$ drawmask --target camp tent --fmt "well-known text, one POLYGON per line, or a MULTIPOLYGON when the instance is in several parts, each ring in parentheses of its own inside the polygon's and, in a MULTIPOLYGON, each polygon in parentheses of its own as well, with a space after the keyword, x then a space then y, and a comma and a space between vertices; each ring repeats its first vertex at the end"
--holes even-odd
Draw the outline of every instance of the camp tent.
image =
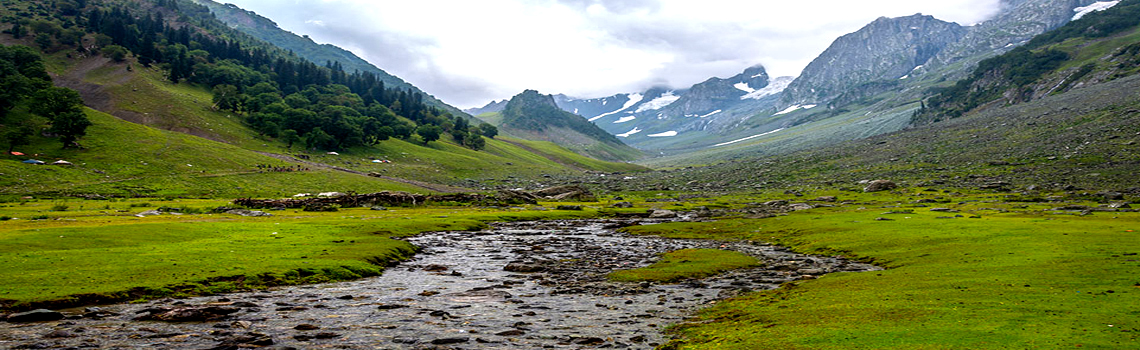
POLYGON ((63 160, 59 160, 50 164, 55 165, 68 166, 73 165, 73 163, 63 160))
POLYGON ((11 155, 18 156, 24 156, 25 154, 21 152, 17 152, 13 151, 12 153, 11 151, 11 155))
POLYGON ((28 164, 41 165, 45 164, 45 162, 33 159, 29 159, 22 162, 28 164))

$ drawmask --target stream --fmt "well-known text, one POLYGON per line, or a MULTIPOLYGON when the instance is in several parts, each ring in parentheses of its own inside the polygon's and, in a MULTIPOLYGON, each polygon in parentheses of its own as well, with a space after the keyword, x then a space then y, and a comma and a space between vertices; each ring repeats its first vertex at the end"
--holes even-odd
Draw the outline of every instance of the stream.
POLYGON ((877 270, 874 266, 831 257, 796 254, 780 247, 757 243, 668 239, 615 233, 614 229, 631 225, 656 223, 648 220, 577 220, 495 224, 482 232, 435 232, 406 239, 424 249, 411 260, 386 270, 382 276, 355 281, 174 300, 166 300, 64 311, 69 317, 61 321, 26 323, 0 323, 0 348, 21 349, 97 348, 102 349, 206 349, 273 348, 322 349, 568 349, 599 348, 650 349, 668 340, 661 332, 664 327, 681 322, 697 310, 743 292, 775 288, 785 282, 819 276, 830 272, 877 270), (661 253, 688 248, 731 249, 760 258, 766 267, 731 272, 710 278, 674 284, 608 282, 604 276, 611 271, 647 266, 661 253), (149 315, 151 319, 186 316, 209 319, 190 322, 135 320, 149 315))

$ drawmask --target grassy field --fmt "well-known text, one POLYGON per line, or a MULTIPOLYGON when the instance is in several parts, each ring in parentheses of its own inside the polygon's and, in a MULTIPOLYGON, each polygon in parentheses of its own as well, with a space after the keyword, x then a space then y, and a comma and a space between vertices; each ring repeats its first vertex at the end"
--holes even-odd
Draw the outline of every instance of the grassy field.
POLYGON ((756 267, 761 265, 757 259, 748 255, 733 251, 710 249, 686 249, 663 254, 660 260, 649 266, 637 269, 615 271, 608 276, 611 280, 623 282, 639 282, 644 281, 669 282, 675 282, 686 279, 702 278, 715 275, 729 270, 756 267))
POLYGON ((819 279, 788 284, 776 290, 751 294, 720 303, 700 314, 698 321, 672 329, 681 338, 667 348, 686 349, 956 349, 1067 348, 1120 349, 1140 347, 1140 256, 1140 213, 1098 212, 1085 217, 1073 212, 1048 210, 1065 204, 1009 202, 1001 195, 925 193, 903 194, 840 194, 847 204, 765 219, 727 219, 715 222, 670 224, 630 227, 629 232, 670 237, 770 241, 810 253, 848 256, 888 268, 881 272, 829 274, 819 279), (929 205, 957 211, 946 212, 907 203, 927 198, 941 202, 929 205))
POLYGON ((227 203, 213 200, 144 201, 140 199, 120 201, 72 200, 66 201, 20 201, 0 204, 0 307, 26 308, 33 305, 64 306, 160 297, 210 293, 269 286, 355 279, 379 274, 383 265, 409 256, 415 248, 394 238, 428 231, 481 229, 486 222, 597 216, 597 210, 571 211, 502 210, 467 208, 391 208, 388 212, 346 208, 332 214, 274 210, 273 217, 244 217, 226 214, 208 214, 209 210, 227 203), (133 214, 162 207, 175 208, 187 214, 137 217, 133 214))

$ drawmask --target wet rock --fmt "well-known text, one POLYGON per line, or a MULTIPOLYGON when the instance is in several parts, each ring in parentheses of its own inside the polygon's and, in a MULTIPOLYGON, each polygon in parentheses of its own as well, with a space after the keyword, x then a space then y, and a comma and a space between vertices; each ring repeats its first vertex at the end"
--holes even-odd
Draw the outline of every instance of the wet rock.
POLYGON ((248 333, 229 337, 216 346, 209 349, 210 350, 232 350, 254 348, 258 348, 272 345, 275 343, 271 336, 263 333, 255 332, 250 332, 248 333))
POLYGON ((64 317, 63 313, 45 309, 38 309, 36 310, 20 313, 12 314, 7 317, 7 321, 15 323, 26 322, 36 322, 55 321, 63 319, 64 317))
POLYGON ((448 270, 449 268, 443 265, 436 264, 432 264, 424 267, 423 270, 429 272, 440 272, 448 270))
POLYGON ((148 314, 137 317, 134 320, 148 320, 170 322, 199 322, 216 320, 224 318, 230 315, 241 311, 241 308, 218 306, 193 306, 189 307, 169 308, 161 308, 149 309, 138 312, 148 314))
POLYGON ((873 192, 878 192, 892 190, 898 188, 898 185, 892 181, 888 180, 875 180, 869 182, 863 191, 868 193, 873 192))
POLYGON ((605 339, 594 337, 588 337, 586 338, 581 338, 573 340, 572 343, 578 345, 594 346, 598 346, 603 344, 607 341, 605 339))
POLYGON ((406 308, 409 307, 405 305, 391 304, 384 304, 378 306, 377 309, 382 310, 390 310, 406 308))
POLYGON ((531 263, 527 263, 513 262, 515 263, 510 263, 504 267, 504 271, 523 273, 531 273, 544 271, 547 269, 540 265, 531 263))
POLYGON ((315 325, 309 324, 301 324, 294 327, 292 328, 296 330, 307 331, 316 330, 320 329, 320 327, 315 325))
POLYGON ((56 330, 44 335, 44 338, 52 339, 67 338, 72 338, 77 337, 77 335, 66 330, 56 330))
POLYGON ((510 331, 499 332, 494 335, 510 337, 517 336, 521 336, 526 334, 526 332, 522 330, 508 330, 510 331))
POLYGON ((246 321, 235 321, 230 324, 231 328, 243 329, 247 329, 251 327, 252 326, 252 322, 246 321))
POLYGON ((430 343, 434 345, 445 345, 456 344, 467 343, 470 339, 467 337, 452 337, 448 338, 443 338, 432 340, 430 343))

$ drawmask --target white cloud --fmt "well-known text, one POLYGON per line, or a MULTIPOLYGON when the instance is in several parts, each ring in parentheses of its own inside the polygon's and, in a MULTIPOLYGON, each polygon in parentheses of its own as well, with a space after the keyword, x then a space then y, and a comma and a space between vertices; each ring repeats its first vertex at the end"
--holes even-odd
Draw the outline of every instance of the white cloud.
POLYGON ((588 98, 641 90, 657 84, 683 88, 713 76, 729 77, 756 63, 765 65, 772 76, 795 75, 838 36, 854 31, 880 16, 897 17, 920 12, 964 24, 977 23, 996 12, 1000 0, 964 0, 932 1, 888 0, 857 1, 823 0, 808 2, 703 0, 496 0, 474 1, 438 0, 397 1, 391 0, 225 0, 271 18, 287 30, 309 35, 316 41, 341 46, 450 103, 464 108, 512 96, 527 88, 588 98))

